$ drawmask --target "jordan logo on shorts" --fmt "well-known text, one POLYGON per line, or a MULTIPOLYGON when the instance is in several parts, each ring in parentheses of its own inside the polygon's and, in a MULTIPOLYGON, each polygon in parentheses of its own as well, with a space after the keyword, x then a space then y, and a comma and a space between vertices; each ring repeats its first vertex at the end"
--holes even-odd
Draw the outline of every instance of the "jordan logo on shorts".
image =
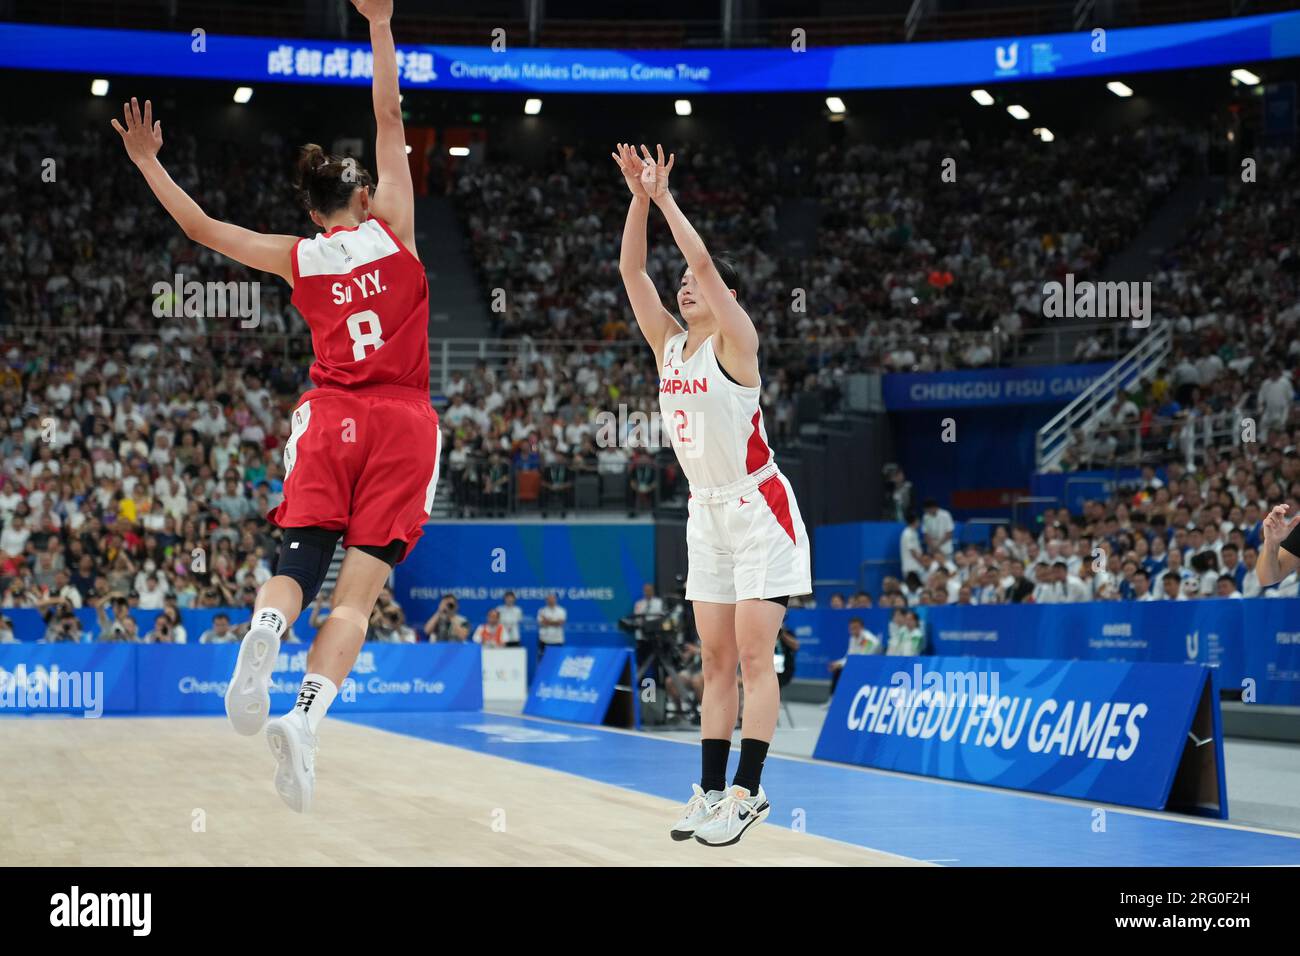
POLYGON ((739 506, 742 506, 748 503, 749 503, 746 499, 745 500, 742 495, 739 500, 739 506))

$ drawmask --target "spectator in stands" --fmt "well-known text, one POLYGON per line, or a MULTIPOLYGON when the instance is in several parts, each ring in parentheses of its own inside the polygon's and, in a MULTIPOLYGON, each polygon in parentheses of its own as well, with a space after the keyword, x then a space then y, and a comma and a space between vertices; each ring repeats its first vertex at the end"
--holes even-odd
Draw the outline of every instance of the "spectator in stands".
POLYGON ((848 645, 845 657, 830 662, 827 667, 831 675, 831 695, 833 696, 848 655, 863 654, 881 654, 883 647, 880 638, 866 629, 862 618, 855 616, 850 618, 848 628, 848 645))
POLYGON ((1162 596, 1162 600, 1183 601, 1188 599, 1184 591, 1181 578, 1174 574, 1167 573, 1161 577, 1162 596))
POLYGON ((908 512, 905 521, 905 526, 900 536, 900 560, 902 573, 905 579, 909 573, 914 572, 919 575, 924 573, 925 562, 920 531, 920 520, 914 512, 908 512))
POLYGON ((649 511, 654 507, 658 478, 657 469, 653 460, 644 448, 635 448, 628 469, 628 489, 629 517, 634 517, 639 511, 649 511))
POLYGON ((1222 574, 1218 579, 1213 594, 1220 598, 1230 598, 1243 599, 1242 593, 1238 590, 1235 579, 1232 575, 1226 574, 1222 574))
POLYGON ((200 636, 199 644, 232 643, 240 639, 235 630, 231 627, 229 615, 223 612, 219 612, 212 617, 212 627, 204 631, 200 636))
POLYGON ((889 639, 886 651, 886 655, 903 656, 918 656, 925 653, 926 642, 924 629, 916 612, 909 609, 896 609, 889 626, 889 639))
POLYGON ((115 592, 105 597, 99 598, 94 604, 100 629, 98 640, 102 642, 122 642, 135 643, 138 638, 138 624, 129 612, 129 603, 125 595, 115 592), (107 603, 110 612, 104 611, 107 603))
POLYGON ((0 615, 0 644, 9 644, 18 643, 17 639, 14 633, 12 621, 7 615, 0 615))
POLYGON ((929 498, 924 503, 925 516, 922 520, 922 532, 925 540, 927 552, 945 557, 951 557, 953 553, 953 534, 955 526, 951 513, 940 507, 935 499, 929 498))
MULTIPOLYGON (((80 620, 69 610, 65 608, 50 616, 47 620, 47 627, 40 641, 44 643, 78 643, 84 640, 80 620)), ((128 639, 124 630, 120 637, 113 637, 105 638, 101 633, 101 640, 128 639)))
POLYGON ((1245 598, 1254 598, 1259 596, 1262 589, 1257 572, 1257 559, 1258 553, 1255 548, 1247 547, 1243 553, 1243 560, 1246 570, 1242 577, 1240 588, 1245 598))
POLYGON ((558 509, 560 518, 564 518, 575 505, 575 475, 570 462, 563 453, 556 453, 552 461, 543 467, 542 472, 539 503, 542 516, 546 517, 549 512, 558 509))
POLYGON ((473 632, 472 641, 481 645, 497 647, 505 645, 505 629, 501 622, 499 613, 495 608, 488 612, 486 622, 479 625, 473 632))

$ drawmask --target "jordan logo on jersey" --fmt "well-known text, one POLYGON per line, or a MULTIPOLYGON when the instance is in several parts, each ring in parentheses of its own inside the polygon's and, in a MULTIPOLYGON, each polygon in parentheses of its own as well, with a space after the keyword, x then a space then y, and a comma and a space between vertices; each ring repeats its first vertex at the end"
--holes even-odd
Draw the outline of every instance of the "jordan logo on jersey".
POLYGON ((675 379, 661 379, 660 388, 661 393, 674 394, 694 394, 707 393, 707 378, 689 380, 673 378, 675 379))

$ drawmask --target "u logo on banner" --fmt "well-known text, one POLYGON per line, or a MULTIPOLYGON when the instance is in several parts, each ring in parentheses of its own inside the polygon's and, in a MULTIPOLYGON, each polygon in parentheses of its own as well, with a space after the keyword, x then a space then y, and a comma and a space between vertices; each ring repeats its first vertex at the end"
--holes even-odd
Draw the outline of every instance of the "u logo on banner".
POLYGON ((1186 648, 1188 660, 1197 660, 1199 649, 1199 630, 1186 635, 1186 648))

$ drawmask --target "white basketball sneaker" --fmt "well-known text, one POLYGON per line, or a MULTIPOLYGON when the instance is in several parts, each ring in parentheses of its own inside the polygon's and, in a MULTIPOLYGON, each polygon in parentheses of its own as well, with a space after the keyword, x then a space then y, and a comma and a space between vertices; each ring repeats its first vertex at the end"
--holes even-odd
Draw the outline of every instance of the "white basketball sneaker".
POLYGON ((271 720, 267 725, 267 740, 272 753, 278 762, 274 781, 276 790, 285 803, 296 812, 307 813, 310 809, 314 793, 315 776, 314 767, 318 739, 310 732, 305 715, 296 710, 283 717, 271 720))
POLYGON ((756 795, 752 795, 746 788, 733 785, 725 793, 720 801, 713 806, 708 818, 697 827, 694 834, 697 841, 710 846, 727 846, 737 843, 750 828, 765 819, 771 810, 761 784, 756 795))
POLYGON ((681 817, 670 831, 670 836, 677 841, 689 840, 712 811, 714 805, 724 797, 724 791, 703 791, 699 784, 692 784, 693 795, 686 805, 681 817))
POLYGON ((237 733, 248 737, 258 733, 266 723, 270 708, 269 682, 276 665, 281 641, 274 629, 255 620, 240 645, 236 666, 225 696, 225 705, 227 716, 237 733))

